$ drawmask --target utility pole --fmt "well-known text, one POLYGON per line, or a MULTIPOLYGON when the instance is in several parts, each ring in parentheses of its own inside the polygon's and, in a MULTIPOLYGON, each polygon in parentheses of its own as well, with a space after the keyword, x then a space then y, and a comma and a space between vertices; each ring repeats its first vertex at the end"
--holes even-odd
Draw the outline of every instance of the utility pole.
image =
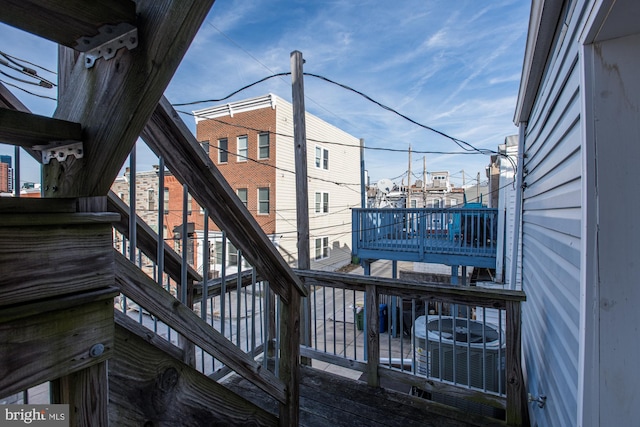
POLYGON ((411 167, 411 145, 409 145, 408 156, 408 174, 407 189, 406 208, 410 208, 411 190, 411 172, 412 174, 411 167))
POLYGON ((480 187, 480 172, 478 172, 477 175, 477 187, 476 185, 477 191, 476 198, 476 202, 481 202, 480 187))
MULTIPOLYGON (((292 81, 292 96, 294 131, 295 166, 297 227, 298 231, 298 268, 302 270, 310 270, 309 209, 307 175, 307 156, 304 93, 303 68, 304 61, 301 52, 295 51, 290 54, 292 81)), ((303 298, 301 310, 301 341, 303 345, 310 346, 311 342, 310 317, 310 309, 309 298, 303 298)), ((311 359, 302 357, 300 363, 311 366, 311 359)))

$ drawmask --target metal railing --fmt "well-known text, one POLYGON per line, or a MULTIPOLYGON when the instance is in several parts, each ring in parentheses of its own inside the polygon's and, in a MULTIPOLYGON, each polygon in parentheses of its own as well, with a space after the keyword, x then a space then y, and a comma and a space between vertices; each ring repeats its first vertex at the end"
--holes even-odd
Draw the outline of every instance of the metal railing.
POLYGON ((497 209, 481 208, 448 208, 444 209, 428 208, 394 209, 386 208, 375 209, 369 208, 352 210, 353 238, 353 254, 362 258, 389 258, 379 256, 380 252, 414 254, 409 260, 422 260, 429 254, 496 258, 498 213, 497 209))
POLYGON ((406 392, 483 415, 504 419, 511 424, 518 424, 523 417, 520 396, 522 386, 520 344, 520 303, 525 299, 522 292, 470 287, 457 287, 315 271, 296 271, 311 288, 312 326, 313 335, 311 345, 302 349, 302 354, 307 357, 352 370, 371 385, 378 386, 382 377, 406 386, 406 392))

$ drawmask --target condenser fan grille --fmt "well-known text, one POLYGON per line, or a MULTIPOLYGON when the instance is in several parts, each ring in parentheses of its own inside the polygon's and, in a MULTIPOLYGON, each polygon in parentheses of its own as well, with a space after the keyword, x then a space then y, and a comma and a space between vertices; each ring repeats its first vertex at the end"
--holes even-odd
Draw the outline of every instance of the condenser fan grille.
POLYGON ((500 338, 498 333, 494 328, 472 320, 462 319, 442 318, 429 321, 427 327, 429 332, 437 333, 444 339, 453 340, 455 335, 455 341, 458 342, 477 344, 487 343, 496 341, 500 338))

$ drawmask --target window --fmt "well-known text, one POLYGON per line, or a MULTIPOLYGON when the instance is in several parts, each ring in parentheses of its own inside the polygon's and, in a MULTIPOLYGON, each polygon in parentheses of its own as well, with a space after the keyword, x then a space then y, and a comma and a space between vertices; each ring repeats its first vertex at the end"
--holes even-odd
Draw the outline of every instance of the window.
POLYGON ((155 208, 156 203, 155 196, 155 190, 153 189, 149 189, 148 192, 148 210, 151 211, 155 211, 156 207, 155 208))
POLYGON ((237 190, 237 194, 239 198, 246 208, 248 205, 248 192, 247 188, 240 188, 238 189, 237 190))
POLYGON ((411 208, 416 208, 417 206, 417 200, 411 200, 410 202, 411 208))
POLYGON ((191 215, 192 211, 192 203, 193 203, 191 194, 187 194, 187 215, 191 215))
POLYGON ((263 188, 258 188, 258 214, 269 214, 269 189, 270 188, 267 187, 263 188))
POLYGON ((329 159, 328 158, 328 150, 318 146, 316 146, 315 161, 315 165, 317 168, 321 168, 327 170, 328 170, 329 159))
POLYGON ((316 192, 315 195, 315 212, 318 213, 328 213, 329 211, 329 193, 325 192, 316 192))
POLYGON ((164 187, 164 213, 168 213, 169 211, 169 189, 168 187, 164 187))
POLYGON ((268 133, 262 133, 258 135, 258 159, 265 159, 269 158, 270 142, 268 133))
POLYGON ((315 238, 315 260, 325 259, 329 257, 329 241, 328 237, 324 237, 320 238, 315 238))
POLYGON ((231 266, 237 266, 238 264, 238 252, 236 247, 230 242, 228 242, 227 252, 228 256, 228 265, 231 266))
POLYGON ((245 162, 248 157, 248 141, 247 136, 240 136, 237 140, 237 155, 238 153, 237 161, 240 162, 245 162))
POLYGON ((456 206, 457 204, 457 200, 455 199, 451 199, 450 201, 450 205, 452 206, 456 206))
POLYGON ((219 159, 219 163, 227 163, 228 161, 228 140, 225 138, 218 140, 218 145, 219 149, 218 152, 219 156, 218 161, 219 159))

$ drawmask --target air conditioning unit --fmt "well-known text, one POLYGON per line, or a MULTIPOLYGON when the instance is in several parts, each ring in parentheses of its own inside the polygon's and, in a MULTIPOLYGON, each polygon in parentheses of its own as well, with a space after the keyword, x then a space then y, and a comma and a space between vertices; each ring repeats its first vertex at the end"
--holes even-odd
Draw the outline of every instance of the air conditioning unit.
POLYGON ((505 334, 499 332, 498 326, 464 318, 454 318, 450 316, 437 316, 417 317, 415 324, 417 372, 428 377, 442 380, 493 392, 504 392, 505 388, 505 334))

